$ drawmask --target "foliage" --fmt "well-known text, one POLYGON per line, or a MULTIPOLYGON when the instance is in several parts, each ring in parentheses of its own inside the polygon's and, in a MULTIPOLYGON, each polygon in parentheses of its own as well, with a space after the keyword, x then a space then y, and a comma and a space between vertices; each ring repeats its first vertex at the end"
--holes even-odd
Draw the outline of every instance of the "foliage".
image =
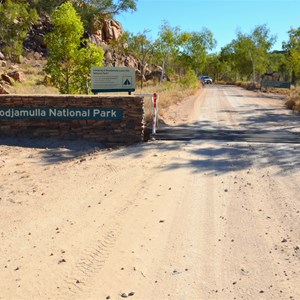
POLYGON ((154 56, 155 63, 161 66, 162 70, 160 81, 163 79, 166 72, 170 73, 174 73, 174 64, 172 67, 172 62, 174 62, 174 58, 178 55, 182 40, 181 37, 181 31, 179 27, 171 27, 168 22, 164 21, 160 28, 159 36, 157 40, 153 44, 154 49, 154 53, 153 58, 154 56))
POLYGON ((20 56, 23 51, 23 43, 26 37, 29 30, 31 24, 37 22, 38 18, 37 12, 29 7, 29 4, 25 1, 6 0, 4 4, 0 4, 0 40, 4 43, 3 50, 7 57, 13 61, 19 61, 20 56))
POLYGON ((249 80, 251 74, 254 82, 255 82, 257 78, 257 74, 261 74, 266 72, 267 60, 267 56, 269 51, 271 47, 275 42, 275 38, 269 35, 269 31, 265 25, 260 26, 256 26, 254 30, 249 34, 238 33, 238 37, 236 41, 234 41, 233 45, 235 52, 235 57, 237 66, 241 75, 245 75, 249 80))
POLYGON ((285 104, 287 107, 288 108, 293 110, 297 112, 300 112, 300 91, 299 89, 295 89, 292 93, 288 98, 285 104))
POLYGON ((205 67, 208 49, 209 51, 214 47, 216 43, 211 32, 205 28, 200 32, 192 31, 194 32, 184 32, 178 27, 172 27, 165 20, 161 27, 158 38, 153 45, 154 49, 153 58, 156 64, 160 65, 162 69, 162 79, 165 72, 176 74, 180 76, 184 76, 191 69, 197 74, 203 71, 205 67))
POLYGON ((236 77, 248 80, 252 77, 252 79, 255 83, 262 73, 266 72, 268 63, 268 54, 270 50, 276 39, 275 37, 270 35, 270 32, 266 25, 261 25, 255 27, 253 31, 249 34, 245 34, 241 32, 237 32, 237 38, 221 50, 222 61, 225 61, 229 63, 232 69, 232 70, 236 72, 236 77))
POLYGON ((120 0, 116 1, 110 0, 50 0, 52 1, 46 0, 28 0, 31 6, 35 8, 40 12, 46 12, 51 14, 61 5, 66 2, 70 1, 76 10, 82 8, 82 11, 87 10, 85 11, 91 10, 91 12, 106 14, 112 15, 117 14, 121 12, 132 10, 136 10, 136 0, 120 0))
POLYGON ((61 93, 84 93, 86 90, 86 83, 89 77, 91 65, 101 66, 103 62, 104 53, 102 48, 99 48, 93 45, 88 45, 86 48, 80 47, 82 45, 83 25, 78 15, 70 2, 66 2, 59 7, 53 14, 53 31, 47 35, 46 39, 50 54, 47 64, 45 68, 46 73, 50 74, 53 84, 58 87, 61 93))
POLYGON ((288 81, 290 80, 291 68, 285 51, 273 51, 268 54, 267 63, 267 70, 270 72, 275 72, 279 74, 279 79, 284 81, 288 81))
POLYGON ((150 60, 151 54, 153 51, 153 47, 151 42, 147 36, 148 31, 144 29, 144 32, 136 35, 130 34, 128 38, 128 49, 130 54, 131 54, 138 59, 140 63, 141 79, 141 88, 143 88, 144 77, 144 73, 147 62, 150 60))
POLYGON ((30 3, 31 7, 35 8, 39 13, 46 13, 51 14, 61 5, 63 1, 61 0, 50 0, 52 1, 46 0, 33 0, 35 1, 30 1, 30 3))
MULTIPOLYGON (((131 11, 136 11, 136 0, 120 0, 116 1, 110 0, 69 0, 80 16, 86 31, 96 30, 101 28, 103 19, 112 18, 113 16, 122 12, 131 11)), ((34 0, 32 4, 33 8, 34 7, 41 13, 45 12, 46 13, 51 14, 62 4, 67 2, 67 0, 34 0)))
POLYGON ((208 55, 206 60, 205 67, 203 74, 210 74, 210 76, 214 78, 216 81, 225 79, 224 78, 226 73, 226 67, 220 60, 220 56, 216 54, 212 54, 208 55))
POLYGON ((180 81, 181 85, 185 88, 197 88, 199 85, 199 81, 197 76, 195 72, 191 69, 189 69, 185 74, 181 80, 180 81))
POLYGON ((110 47, 119 54, 125 54, 123 55, 129 54, 128 43, 130 35, 130 33, 126 31, 121 35, 120 35, 118 39, 110 41, 110 47))
POLYGON ((183 44, 181 52, 182 56, 181 56, 184 60, 184 61, 188 68, 192 68, 196 74, 202 73, 204 69, 207 57, 207 51, 212 49, 216 46, 216 41, 214 40, 212 32, 205 28, 200 32, 192 32, 186 34, 186 40, 183 44))
POLYGON ((283 43, 283 47, 286 51, 287 53, 287 57, 288 61, 293 73, 293 83, 296 84, 296 81, 299 80, 300 76, 300 27, 296 29, 292 29, 288 32, 289 36, 289 41, 285 43, 283 43))

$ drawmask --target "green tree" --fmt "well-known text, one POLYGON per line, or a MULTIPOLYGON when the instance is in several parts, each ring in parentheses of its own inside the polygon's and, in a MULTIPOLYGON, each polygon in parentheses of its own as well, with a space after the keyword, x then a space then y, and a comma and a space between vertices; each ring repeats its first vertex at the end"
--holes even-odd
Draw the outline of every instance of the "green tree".
POLYGON ((212 50, 216 45, 216 41, 213 37, 212 32, 205 28, 200 32, 193 32, 189 33, 187 41, 183 44, 182 51, 182 55, 185 59, 185 63, 189 66, 188 67, 193 69, 196 74, 202 73, 204 69, 208 53, 208 50, 212 50))
POLYGON ((51 14, 53 13, 55 9, 56 9, 65 1, 59 0, 50 0, 52 1, 46 0, 31 0, 33 1, 29 1, 31 7, 36 9, 39 13, 44 13, 51 14))
POLYGON ((300 77, 300 27, 296 29, 292 29, 288 32, 289 36, 289 41, 283 43, 283 47, 286 51, 287 55, 287 58, 292 71, 292 84, 296 84, 300 77))
POLYGON ((198 87, 199 87, 199 82, 198 78, 196 74, 193 69, 188 69, 185 74, 181 79, 180 82, 183 87, 183 88, 187 88, 194 89, 198 87))
POLYGON ((147 36, 148 30, 144 30, 143 33, 139 33, 135 35, 131 34, 129 35, 128 42, 128 47, 130 54, 131 54, 139 60, 140 65, 139 69, 141 74, 141 89, 143 88, 145 69, 146 66, 150 59, 151 55, 153 52, 153 47, 152 43, 148 37, 147 36))
POLYGON ((236 81, 239 77, 238 67, 236 66, 234 49, 233 46, 233 42, 231 42, 231 43, 222 48, 219 57, 224 73, 222 77, 222 80, 229 81, 229 82, 234 81, 236 81))
POLYGON ((110 41, 110 47, 119 54, 121 55, 125 54, 123 55, 129 54, 128 43, 130 35, 131 34, 127 31, 126 31, 121 35, 120 35, 118 39, 110 41))
POLYGON ((60 5, 69 1, 71 2, 76 10, 82 8, 82 11, 87 10, 91 10, 91 12, 113 15, 117 14, 121 12, 132 10, 136 10, 136 0, 120 0, 116 1, 110 0, 50 0, 52 1, 46 0, 27 0, 31 6, 35 8, 41 12, 53 13, 60 5))
POLYGON ((89 78, 90 70, 91 66, 95 65, 100 66, 103 64, 104 53, 103 49, 89 44, 85 47, 82 46, 83 42, 82 37, 84 31, 82 23, 71 2, 66 2, 59 7, 52 15, 53 27, 53 31, 46 36, 46 40, 50 53, 49 59, 45 68, 46 72, 51 75, 51 79, 54 85, 59 88, 61 93, 83 93, 86 89, 86 83, 89 78))
POLYGON ((0 39, 3 44, 3 51, 10 60, 15 61, 19 61, 20 57, 23 51, 23 43, 26 37, 31 25, 37 21, 38 17, 37 13, 35 9, 31 9, 28 2, 22 0, 16 1, 11 0, 7 0, 2 4, 0 4, 0 39))
POLYGON ((227 54, 231 53, 231 58, 234 62, 234 67, 241 77, 249 80, 252 75, 252 80, 256 81, 262 73, 266 72, 267 67, 268 63, 268 54, 272 46, 276 40, 275 37, 270 35, 270 32, 266 25, 261 25, 255 27, 253 31, 249 34, 245 34, 241 32, 237 32, 237 38, 230 43, 226 48, 227 54))
POLYGON ((180 34, 181 36, 181 31, 179 27, 171 27, 168 22, 164 21, 160 29, 159 35, 158 39, 154 43, 154 57, 157 64, 161 66, 162 70, 160 81, 162 81, 166 72, 173 73, 174 70, 171 64, 174 59, 178 55, 181 42, 180 34))
POLYGON ((94 29, 100 29, 102 25, 102 20, 112 18, 116 15, 122 12, 132 11, 136 11, 136 4, 137 0, 120 0, 116 1, 110 0, 72 0, 73 5, 81 17, 85 30, 90 31, 94 29))
POLYGON ((273 51, 269 53, 268 58, 267 72, 271 72, 269 73, 275 72, 279 75, 281 80, 288 81, 292 80, 291 79, 291 68, 289 64, 289 60, 287 58, 286 51, 273 51))
POLYGON ((215 80, 223 80, 226 70, 225 66, 224 66, 220 60, 220 55, 216 54, 211 54, 207 56, 204 72, 204 74, 208 74, 215 80))

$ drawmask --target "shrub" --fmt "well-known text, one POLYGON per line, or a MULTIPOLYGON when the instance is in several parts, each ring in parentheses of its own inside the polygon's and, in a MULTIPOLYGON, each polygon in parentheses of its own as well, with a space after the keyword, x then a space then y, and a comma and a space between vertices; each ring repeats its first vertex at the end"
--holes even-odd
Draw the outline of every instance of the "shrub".
POLYGON ((180 84, 185 88, 197 88, 199 86, 199 82, 198 78, 196 74, 193 70, 189 69, 184 76, 180 81, 180 84))
POLYGON ((293 110, 297 112, 300 112, 300 91, 295 91, 288 99, 285 103, 286 107, 293 110))
POLYGON ((102 66, 103 64, 104 53, 103 49, 91 44, 86 47, 82 47, 82 37, 84 30, 81 20, 70 2, 66 2, 59 7, 52 15, 53 21, 53 31, 46 36, 47 45, 50 51, 50 56, 44 71, 51 76, 52 83, 59 89, 61 93, 70 94, 86 93, 86 84, 89 78, 91 66, 102 66))

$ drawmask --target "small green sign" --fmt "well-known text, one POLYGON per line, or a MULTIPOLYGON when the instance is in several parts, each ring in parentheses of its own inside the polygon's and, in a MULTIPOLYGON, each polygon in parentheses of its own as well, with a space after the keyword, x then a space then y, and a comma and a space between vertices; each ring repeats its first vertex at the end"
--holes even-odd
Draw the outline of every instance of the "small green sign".
POLYGON ((102 120, 119 120, 123 118, 123 110, 116 108, 0 108, 0 119, 69 119, 102 120))
POLYGON ((97 67, 95 66, 91 68, 91 81, 92 87, 91 89, 93 93, 104 92, 134 92, 136 83, 135 82, 135 69, 128 67, 97 67))
POLYGON ((290 82, 276 81, 268 81, 265 80, 261 81, 261 87, 265 87, 280 88, 286 88, 290 89, 291 85, 291 83, 290 82))

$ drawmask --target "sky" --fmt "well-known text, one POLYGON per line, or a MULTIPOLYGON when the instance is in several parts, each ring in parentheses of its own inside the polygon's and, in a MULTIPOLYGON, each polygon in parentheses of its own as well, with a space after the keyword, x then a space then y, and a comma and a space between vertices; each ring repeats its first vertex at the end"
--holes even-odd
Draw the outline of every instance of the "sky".
POLYGON ((192 31, 200 32, 205 28, 209 29, 212 33, 217 42, 217 46, 212 52, 216 53, 220 52, 221 48, 230 43, 237 35, 237 30, 249 35, 256 26, 265 24, 270 31, 271 35, 275 35, 278 39, 271 50, 282 50, 282 42, 288 41, 288 31, 292 28, 300 28, 300 0, 198 0, 137 0, 137 10, 134 12, 122 13, 115 18, 122 23, 124 30, 134 34, 141 33, 145 30, 149 30, 148 37, 153 41, 157 38, 162 24, 165 20, 173 27, 180 27, 182 31, 194 32, 192 31))

